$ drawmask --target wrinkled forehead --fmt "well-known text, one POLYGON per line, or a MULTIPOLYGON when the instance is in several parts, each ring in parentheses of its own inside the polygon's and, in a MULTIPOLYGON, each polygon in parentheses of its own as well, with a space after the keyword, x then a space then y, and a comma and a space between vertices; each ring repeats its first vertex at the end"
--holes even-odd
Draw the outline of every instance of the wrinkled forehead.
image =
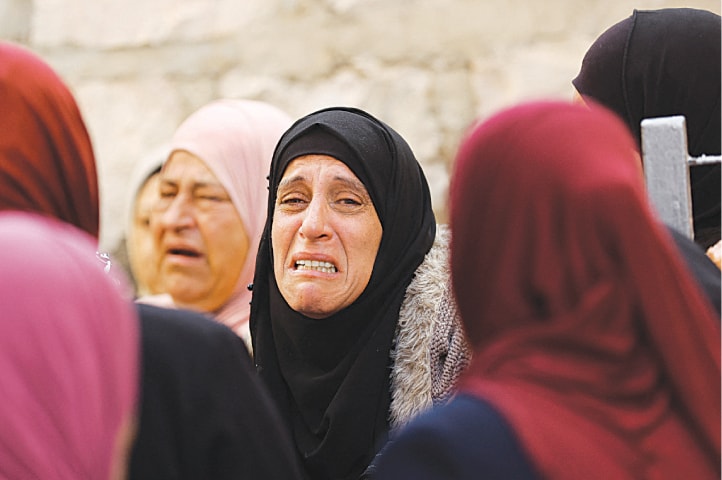
POLYGON ((348 167, 351 171, 365 187, 374 203, 378 204, 384 193, 384 185, 383 178, 389 178, 392 159, 391 153, 386 146, 386 141, 378 135, 371 135, 361 129, 353 129, 346 125, 313 123, 299 132, 283 145, 283 150, 279 152, 278 161, 274 166, 273 177, 274 187, 277 188, 280 181, 284 176, 289 164, 296 159, 310 155, 321 155, 331 157, 341 162, 348 167))
POLYGON ((290 161, 279 183, 277 191, 279 195, 284 191, 300 185, 314 184, 320 182, 329 185, 342 186, 363 196, 370 197, 364 184, 345 163, 332 156, 313 154, 308 154, 297 157, 290 161))

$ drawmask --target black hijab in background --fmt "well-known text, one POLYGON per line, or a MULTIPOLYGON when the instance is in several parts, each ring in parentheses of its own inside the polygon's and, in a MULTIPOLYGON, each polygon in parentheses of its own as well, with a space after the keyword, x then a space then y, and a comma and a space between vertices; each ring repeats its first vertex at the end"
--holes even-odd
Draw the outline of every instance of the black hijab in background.
MULTIPOLYGON (((684 114, 686 118, 689 154, 693 156, 720 154, 721 117, 720 104, 720 16, 708 11, 686 8, 672 8, 648 11, 635 11, 631 16, 611 27, 596 40, 584 57, 579 75, 572 81, 579 94, 591 97, 614 111, 624 119, 641 145, 641 119, 684 114)), ((691 179, 695 240, 706 249, 720 239, 720 164, 691 167, 691 179)))
POLYGON ((394 130, 365 112, 351 108, 330 108, 313 113, 296 122, 279 141, 271 165, 267 220, 257 259, 250 319, 256 365, 291 428, 297 449, 308 474, 313 479, 358 479, 386 438, 390 398, 390 354, 400 308, 407 287, 434 241, 436 227, 428 186, 422 170, 408 145, 394 130), (346 164, 367 188, 383 228, 382 238, 368 287, 353 304, 326 319, 318 320, 308 318, 290 308, 279 291, 273 273, 271 230, 278 185, 292 159, 308 154, 330 155, 346 164))

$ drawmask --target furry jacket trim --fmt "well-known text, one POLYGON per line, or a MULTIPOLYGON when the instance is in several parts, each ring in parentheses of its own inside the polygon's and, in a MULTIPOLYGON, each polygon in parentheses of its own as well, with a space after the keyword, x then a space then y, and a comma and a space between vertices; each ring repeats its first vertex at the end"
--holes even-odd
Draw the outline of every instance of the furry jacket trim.
POLYGON ((417 270, 414 278, 408 287, 400 311, 394 347, 392 354, 390 425, 392 430, 403 425, 420 413, 436 404, 445 402, 453 393, 460 374, 469 363, 471 355, 456 308, 451 290, 449 264, 449 250, 450 232, 446 225, 438 225, 434 244, 417 270))

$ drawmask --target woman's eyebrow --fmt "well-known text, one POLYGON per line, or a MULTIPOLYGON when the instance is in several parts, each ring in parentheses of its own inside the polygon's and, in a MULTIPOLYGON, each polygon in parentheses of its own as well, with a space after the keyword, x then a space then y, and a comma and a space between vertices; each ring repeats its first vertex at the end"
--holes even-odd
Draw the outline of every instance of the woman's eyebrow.
POLYGON ((364 184, 359 180, 347 177, 339 176, 335 176, 334 181, 338 182, 343 184, 349 188, 367 193, 367 190, 364 184))
MULTIPOLYGON (((340 183, 345 187, 360 193, 367 197, 369 197, 368 191, 363 183, 356 179, 338 175, 333 177, 334 182, 340 183)), ((277 191, 280 191, 294 184, 304 182, 308 179, 302 175, 294 175, 294 176, 281 180, 278 185, 277 191)))
POLYGON ((178 184, 178 180, 161 176, 159 179, 159 184, 164 185, 168 185, 177 186, 178 184))
POLYGON ((194 190, 196 190, 206 188, 221 188, 225 190, 225 188, 220 182, 216 181, 200 181, 193 183, 192 188, 194 190))
MULTIPOLYGON (((213 180, 201 180, 199 181, 193 181, 190 186, 190 189, 194 191, 199 189, 208 188, 221 188, 225 189, 221 182, 213 180)), ((160 178, 160 185, 163 186, 164 185, 178 188, 182 184, 182 180, 170 178, 160 178)))
POLYGON ((292 184, 304 181, 305 179, 306 178, 301 175, 295 175, 295 176, 283 179, 279 182, 277 189, 285 188, 286 187, 292 184))
POLYGON ((345 188, 358 195, 362 198, 364 202, 372 204, 374 203, 365 185, 359 180, 355 178, 343 177, 338 176, 333 179, 341 184, 345 188))

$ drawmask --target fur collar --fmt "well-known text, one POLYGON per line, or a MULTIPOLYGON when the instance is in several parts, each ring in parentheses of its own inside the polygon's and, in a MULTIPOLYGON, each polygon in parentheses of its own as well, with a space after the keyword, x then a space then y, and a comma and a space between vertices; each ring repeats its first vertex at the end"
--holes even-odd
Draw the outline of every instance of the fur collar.
POLYGON ((394 349, 392 353, 390 424, 392 430, 404 424, 413 417, 432 406, 435 400, 432 395, 432 361, 431 356, 432 340, 440 314, 440 308, 445 295, 450 295, 449 248, 450 233, 446 225, 438 225, 435 241, 422 263, 417 269, 414 278, 408 287, 400 311, 394 349))

